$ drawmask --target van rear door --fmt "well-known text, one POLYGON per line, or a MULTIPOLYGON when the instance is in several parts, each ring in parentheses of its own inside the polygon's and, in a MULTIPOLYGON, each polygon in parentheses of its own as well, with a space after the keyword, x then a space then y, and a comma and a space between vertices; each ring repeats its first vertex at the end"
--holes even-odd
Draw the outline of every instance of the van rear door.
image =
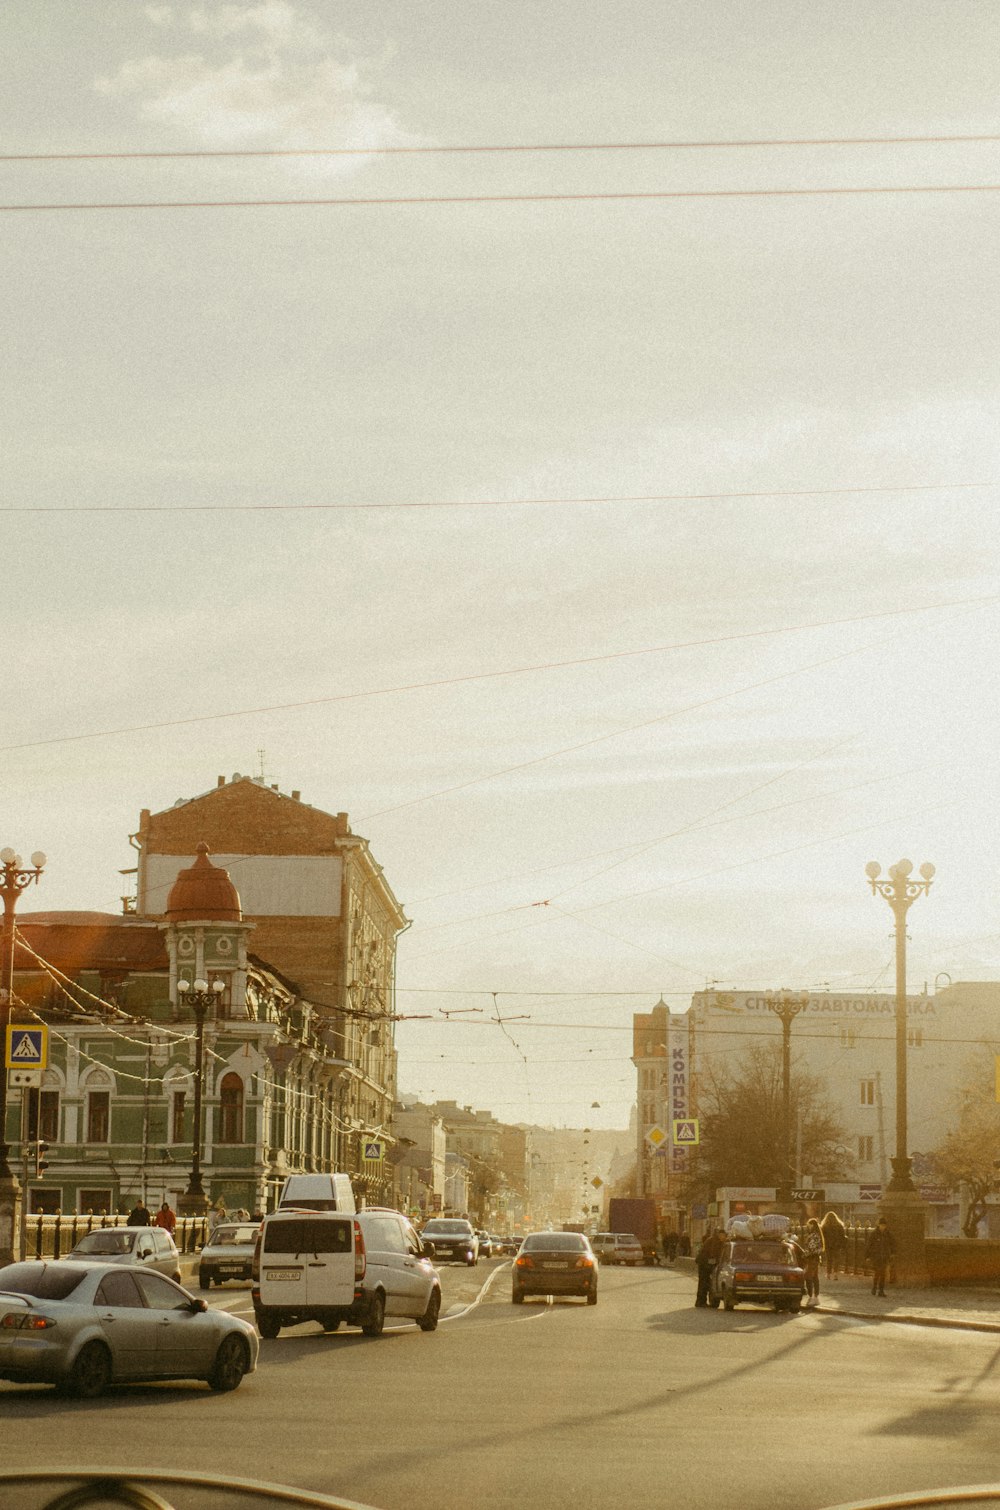
POLYGON ((349 1307, 353 1301, 355 1285, 352 1223, 350 1219, 301 1213, 276 1215, 265 1222, 260 1259, 260 1286, 264 1305, 300 1310, 336 1306, 349 1307))

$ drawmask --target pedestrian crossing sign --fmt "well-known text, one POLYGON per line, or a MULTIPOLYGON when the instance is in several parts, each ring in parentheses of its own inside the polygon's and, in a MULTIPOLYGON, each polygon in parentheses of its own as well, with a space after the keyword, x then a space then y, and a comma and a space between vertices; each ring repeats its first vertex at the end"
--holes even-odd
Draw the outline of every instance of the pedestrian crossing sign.
POLYGON ((47 1066, 48 1054, 48 1028, 43 1025, 8 1024, 6 1032, 5 1068, 43 1069, 47 1066))
POLYGON ((363 1145, 363 1158, 364 1162, 373 1163, 380 1163, 384 1155, 384 1143, 380 1140, 366 1140, 363 1145))
POLYGON ((673 1142, 675 1146, 697 1145, 700 1141, 699 1122, 697 1118, 673 1119, 673 1142))

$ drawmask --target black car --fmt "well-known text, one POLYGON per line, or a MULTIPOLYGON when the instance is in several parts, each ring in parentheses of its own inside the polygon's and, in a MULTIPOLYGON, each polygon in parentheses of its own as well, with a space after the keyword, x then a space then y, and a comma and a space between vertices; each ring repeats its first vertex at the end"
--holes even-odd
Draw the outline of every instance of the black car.
POLYGON ((514 1304, 523 1303, 526 1295, 578 1295, 586 1298, 588 1305, 597 1305, 598 1265, 586 1236, 578 1233, 554 1232, 539 1232, 525 1237, 514 1260, 512 1276, 512 1300, 514 1304))
POLYGON ((764 1239, 732 1240, 725 1242, 711 1280, 708 1303, 715 1308, 721 1303, 727 1312, 743 1301, 772 1305, 776 1311, 799 1311, 804 1290, 805 1271, 798 1265, 792 1248, 786 1242, 764 1239))
POLYGON ((422 1241, 433 1250, 433 1256, 438 1259, 452 1259, 473 1266, 479 1261, 479 1239, 469 1220, 454 1218, 433 1218, 426 1223, 421 1232, 422 1241))

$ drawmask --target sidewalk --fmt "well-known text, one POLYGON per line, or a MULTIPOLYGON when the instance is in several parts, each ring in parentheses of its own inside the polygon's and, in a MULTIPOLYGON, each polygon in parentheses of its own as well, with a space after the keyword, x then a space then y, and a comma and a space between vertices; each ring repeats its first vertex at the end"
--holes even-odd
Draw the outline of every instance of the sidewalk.
POLYGON ((837 1314, 911 1324, 1000 1333, 1000 1283, 993 1286, 940 1287, 921 1289, 887 1285, 885 1299, 871 1294, 871 1279, 867 1276, 843 1275, 831 1281, 821 1274, 819 1306, 810 1309, 819 1314, 837 1314))

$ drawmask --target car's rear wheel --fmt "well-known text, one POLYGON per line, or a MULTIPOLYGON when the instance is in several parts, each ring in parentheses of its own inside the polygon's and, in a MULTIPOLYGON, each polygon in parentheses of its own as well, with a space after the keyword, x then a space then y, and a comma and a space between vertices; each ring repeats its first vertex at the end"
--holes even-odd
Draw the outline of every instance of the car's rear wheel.
POLYGON ((337 1331, 341 1323, 341 1318, 328 1319, 324 1320, 322 1324, 324 1332, 332 1333, 337 1331))
POLYGON ((524 1300, 524 1293, 516 1287, 512 1289, 512 1303, 517 1304, 523 1304, 524 1300))
POLYGON ((224 1338, 218 1349, 212 1370, 208 1377, 209 1386, 216 1392, 228 1392, 238 1388, 249 1365, 249 1355, 243 1339, 233 1334, 224 1338))
POLYGON ((256 1316, 257 1328, 262 1338, 273 1339, 277 1337, 281 1328, 280 1320, 276 1316, 262 1311, 256 1316))
POLYGON ((441 1299, 439 1290, 434 1288, 429 1297, 426 1311, 418 1320, 418 1325, 424 1332, 431 1332, 437 1328, 440 1310, 441 1299))
POLYGON ((199 1272, 199 1285, 202 1290, 210 1290, 212 1281, 210 1274, 199 1272))
POLYGON ((104 1392, 111 1380, 112 1370, 111 1359, 107 1349, 100 1342, 92 1342, 85 1345, 74 1362, 68 1381, 68 1390, 79 1398, 96 1398, 104 1392))
POLYGON ((593 1306, 597 1304, 597 1292, 596 1287, 588 1292, 587 1297, 587 1303, 589 1306, 593 1306))
POLYGON ((382 1291, 376 1291, 372 1299, 368 1316, 362 1327, 363 1334, 370 1337, 376 1337, 381 1335, 383 1330, 385 1317, 385 1299, 382 1291))
POLYGON ((729 1293, 723 1292, 722 1299, 723 1306, 726 1311, 731 1311, 735 1309, 736 1301, 735 1296, 729 1293))

